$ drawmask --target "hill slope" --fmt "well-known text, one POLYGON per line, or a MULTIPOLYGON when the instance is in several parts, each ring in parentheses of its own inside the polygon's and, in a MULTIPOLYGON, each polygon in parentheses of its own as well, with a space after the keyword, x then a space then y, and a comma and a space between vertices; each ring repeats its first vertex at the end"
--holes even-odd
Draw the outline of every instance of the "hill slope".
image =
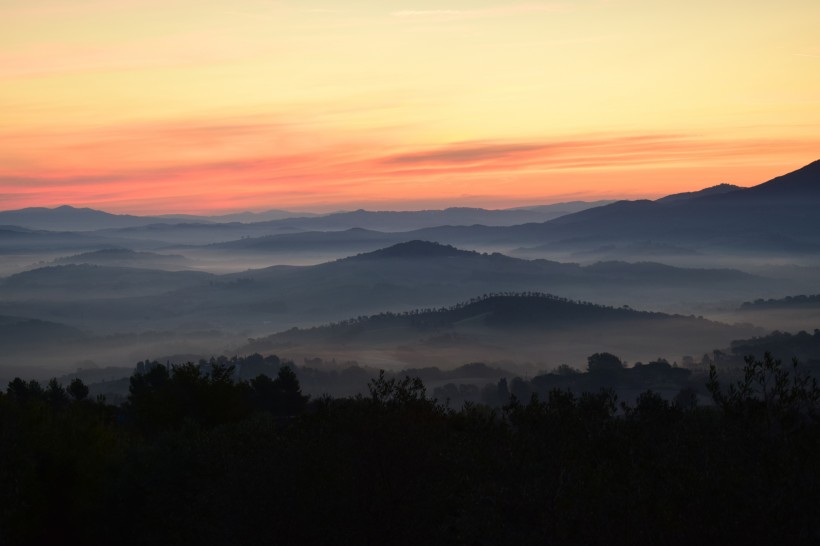
POLYGON ((715 253, 820 254, 820 166, 819 160, 798 170, 751 188, 717 193, 713 192, 682 199, 651 201, 622 201, 564 216, 548 222, 501 228, 436 228, 414 233, 418 237, 456 245, 473 244, 483 240, 484 244, 537 245, 543 250, 584 251, 607 245, 633 244, 644 241, 715 253))
POLYGON ((547 367, 566 362, 578 363, 593 352, 612 351, 631 360, 647 360, 662 354, 678 357, 684 354, 699 354, 712 348, 726 346, 731 340, 757 330, 747 327, 731 326, 697 318, 609 307, 574 301, 539 293, 506 293, 481 297, 447 308, 417 310, 398 314, 386 313, 342 321, 338 323, 307 329, 292 329, 252 341, 244 351, 277 351, 298 357, 315 355, 356 360, 371 365, 394 367, 420 362, 446 367, 469 361, 496 362, 530 362, 547 367))
POLYGON ((162 220, 155 217, 144 217, 128 215, 118 215, 88 208, 77 208, 64 205, 56 208, 35 207, 6 211, 0 211, 0 224, 7 224, 40 230, 67 231, 89 231, 101 229, 130 227, 154 223, 162 220))

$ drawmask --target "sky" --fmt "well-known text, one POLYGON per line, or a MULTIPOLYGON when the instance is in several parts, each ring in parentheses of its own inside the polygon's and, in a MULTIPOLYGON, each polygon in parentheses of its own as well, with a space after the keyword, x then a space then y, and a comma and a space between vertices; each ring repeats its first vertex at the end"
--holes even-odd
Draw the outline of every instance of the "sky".
POLYGON ((435 0, 281 0, 0 0, 0 209, 69 204, 127 213, 202 213, 278 209, 326 211, 359 208, 405 210, 459 206, 504 207, 574 200, 653 197, 725 183, 752 186, 820 159, 820 3, 816 0, 570 0, 550 2, 435 0))

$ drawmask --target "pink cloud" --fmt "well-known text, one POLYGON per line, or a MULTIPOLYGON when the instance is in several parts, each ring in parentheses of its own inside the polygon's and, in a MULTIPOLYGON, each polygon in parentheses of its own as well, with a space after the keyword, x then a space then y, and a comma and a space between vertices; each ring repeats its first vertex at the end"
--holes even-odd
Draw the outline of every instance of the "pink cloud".
POLYGON ((519 203, 550 200, 552 196, 578 194, 592 198, 649 195, 695 189, 724 180, 749 186, 815 159, 820 140, 763 139, 724 140, 684 134, 583 135, 570 138, 517 141, 473 141, 428 148, 399 147, 383 133, 353 138, 348 134, 325 134, 309 123, 239 117, 205 122, 147 123, 121 127, 101 127, 85 132, 62 132, 0 135, 0 193, 14 196, 3 200, 7 208, 36 205, 82 204, 123 211, 154 212, 185 212, 282 207, 334 209, 371 203, 434 202, 456 205, 467 201, 472 204, 519 203))

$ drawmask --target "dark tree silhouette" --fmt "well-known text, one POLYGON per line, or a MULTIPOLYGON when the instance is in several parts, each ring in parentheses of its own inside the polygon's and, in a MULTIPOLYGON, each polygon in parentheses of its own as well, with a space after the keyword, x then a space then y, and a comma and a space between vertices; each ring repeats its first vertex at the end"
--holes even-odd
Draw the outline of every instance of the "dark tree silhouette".
POLYGON ((89 393, 89 387, 85 385, 83 381, 79 378, 74 378, 69 385, 67 389, 68 394, 76 401, 84 400, 88 397, 89 393))

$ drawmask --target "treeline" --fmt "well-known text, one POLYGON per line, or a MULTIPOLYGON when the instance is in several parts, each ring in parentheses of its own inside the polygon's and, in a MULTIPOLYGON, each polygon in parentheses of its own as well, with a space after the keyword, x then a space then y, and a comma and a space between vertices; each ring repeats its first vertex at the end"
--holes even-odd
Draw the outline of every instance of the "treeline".
POLYGON ((704 374, 693 374, 692 370, 672 364, 661 358, 647 363, 637 362, 629 368, 614 354, 603 352, 588 356, 587 370, 583 371, 563 364, 552 372, 539 374, 527 380, 518 376, 501 378, 493 383, 487 383, 480 387, 476 384, 451 382, 434 389, 433 394, 438 401, 445 401, 457 408, 466 403, 479 403, 494 407, 501 407, 509 403, 510 396, 522 401, 528 400, 534 395, 545 400, 556 390, 566 391, 579 395, 585 392, 597 392, 603 389, 610 389, 616 393, 633 392, 637 394, 646 390, 661 391, 677 403, 687 405, 697 404, 698 395, 707 395, 704 374))
MULTIPOLYGON (((144 361, 131 379, 129 399, 121 408, 90 399, 80 380, 64 387, 14 380, 0 396, 0 543, 5 544, 496 544, 816 544, 820 538, 820 419, 820 389, 812 378, 769 357, 747 360, 744 378, 727 386, 714 370, 708 385, 716 405, 708 407, 667 400, 648 390, 632 405, 620 403, 610 389, 578 394, 559 388, 523 401, 512 395, 502 409, 471 403, 457 411, 429 398, 421 379, 377 377, 369 382, 367 395, 307 400, 293 371, 281 362, 268 362, 277 375, 246 378, 228 361, 170 366, 144 361)), ((590 373, 622 373, 605 353, 590 361, 590 373)))
POLYGON ((768 351, 776 357, 783 359, 795 357, 807 364, 812 369, 820 371, 820 329, 815 329, 813 333, 802 331, 795 334, 785 332, 775 331, 767 335, 744 340, 731 341, 731 351, 737 359, 743 355, 753 355, 760 358, 768 351))
POLYGON ((760 298, 750 302, 745 302, 741 305, 741 309, 753 309, 788 308, 802 306, 812 306, 820 304, 820 293, 813 295, 804 295, 788 296, 784 298, 776 299, 766 299, 760 298))
POLYGON ((546 293, 534 291, 503 291, 484 294, 456 304, 434 308, 421 308, 398 312, 382 312, 377 314, 360 316, 306 329, 307 331, 326 328, 354 326, 366 322, 386 321, 409 317, 416 318, 428 318, 433 315, 446 315, 474 307, 480 304, 500 299, 525 301, 530 300, 544 300, 564 304, 578 305, 600 309, 612 310, 629 309, 627 305, 620 308, 598 304, 582 300, 575 300, 546 293))

